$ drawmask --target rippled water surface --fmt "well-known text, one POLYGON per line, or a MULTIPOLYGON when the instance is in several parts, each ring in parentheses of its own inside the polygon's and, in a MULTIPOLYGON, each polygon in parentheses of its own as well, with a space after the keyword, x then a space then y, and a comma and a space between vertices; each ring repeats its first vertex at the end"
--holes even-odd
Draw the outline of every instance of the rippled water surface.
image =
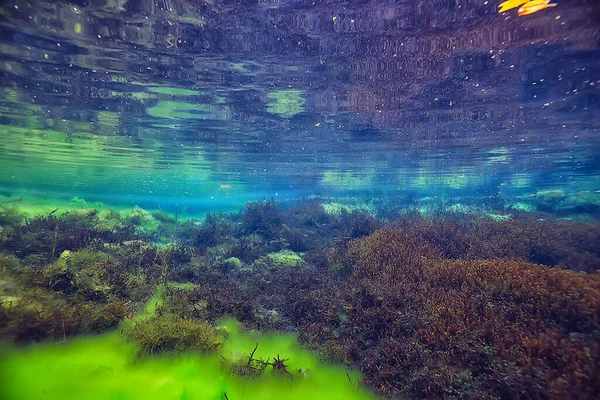
POLYGON ((5 1, 0 10, 0 164, 0 187, 7 193, 25 190, 43 194, 81 196, 112 202, 187 202, 207 206, 242 202, 259 197, 351 194, 412 194, 420 196, 516 195, 551 188, 577 191, 598 189, 599 154, 600 6, 592 0, 560 0, 558 6, 518 18, 516 9, 498 14, 498 1, 466 0, 447 1, 161 0, 32 1, 5 1))

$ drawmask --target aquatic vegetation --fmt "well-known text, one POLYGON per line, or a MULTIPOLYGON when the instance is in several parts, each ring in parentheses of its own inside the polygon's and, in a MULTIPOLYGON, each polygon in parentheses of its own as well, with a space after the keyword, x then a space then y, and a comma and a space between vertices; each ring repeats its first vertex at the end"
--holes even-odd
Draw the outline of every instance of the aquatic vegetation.
POLYGON ((4 349, 0 361, 0 398, 18 398, 18 397, 54 399, 74 398, 99 400, 113 398, 156 400, 196 399, 231 399, 259 400, 282 398, 293 400, 311 399, 318 400, 340 399, 353 400, 375 399, 373 395, 356 387, 361 375, 340 365, 319 363, 313 355, 299 347, 293 335, 262 336, 240 331, 240 327, 226 320, 222 325, 227 331, 228 338, 219 353, 211 351, 203 353, 173 352, 152 356, 139 357, 136 341, 125 341, 118 332, 79 338, 62 343, 45 343, 37 346, 13 349, 4 349), (254 355, 256 359, 274 357, 277 353, 290 359, 284 363, 294 378, 274 372, 271 366, 267 366, 263 374, 253 379, 241 378, 236 374, 228 373, 227 366, 239 359, 247 362, 249 353, 258 341, 260 345, 254 355), (39 377, 32 381, 31 376, 39 377))
POLYGON ((516 204, 524 207, 527 212, 532 208, 539 211, 551 213, 556 215, 574 217, 587 214, 592 217, 598 217, 600 214, 600 193, 591 191, 566 192, 561 189, 554 189, 550 190, 542 190, 532 194, 521 196, 516 204))
POLYGON ((383 228, 365 238, 355 240, 337 247, 330 263, 334 265, 339 264, 337 270, 348 270, 350 276, 360 279, 364 278, 373 279, 377 278, 392 283, 402 280, 406 280, 412 271, 419 271, 428 260, 438 258, 436 250, 418 237, 400 229, 383 228))
POLYGON ((55 291, 60 291, 66 294, 74 295, 86 300, 107 301, 112 292, 111 280, 107 273, 110 264, 109 255, 103 252, 93 251, 86 249, 75 252, 65 250, 58 259, 43 270, 44 279, 49 289, 55 291))
POLYGON ((428 397, 456 391, 469 396, 511 396, 509 389, 528 393, 532 398, 551 393, 557 397, 572 396, 576 386, 580 397, 594 393, 593 376, 598 355, 597 335, 600 331, 600 281, 597 275, 579 275, 571 271, 549 268, 521 261, 499 260, 450 261, 442 259, 430 246, 402 230, 383 229, 336 250, 333 259, 350 264, 352 280, 338 288, 340 295, 322 297, 311 315, 321 317, 300 328, 301 338, 311 348, 324 349, 324 354, 361 365, 367 381, 383 393, 428 397), (341 302, 343 314, 327 305, 341 302))
POLYGON ((355 400, 375 397, 360 391, 361 386, 387 399, 600 399, 600 1, 506 0, 490 1, 108 0, 15 0, 0 4, 0 128, 0 399, 171 400, 355 400))
POLYGON ((584 223, 558 220, 548 214, 535 214, 531 215, 517 214, 512 219, 504 221, 496 221, 492 219, 479 219, 479 220, 452 218, 448 215, 437 218, 425 218, 414 215, 396 220, 394 225, 410 230, 415 236, 419 236, 440 251, 445 258, 454 259, 481 259, 516 258, 536 263, 580 271, 594 272, 600 265, 600 252, 595 244, 600 240, 600 226, 596 223, 584 223))
POLYGON ((103 231, 115 231, 120 229, 124 229, 128 224, 135 225, 133 221, 123 218, 119 212, 113 210, 109 210, 108 212, 98 218, 98 220, 94 227, 98 230, 103 231))
POLYGON ((221 347, 224 339, 224 332, 218 330, 206 322, 195 320, 174 315, 166 315, 159 311, 157 315, 135 321, 132 327, 126 329, 124 333, 127 338, 140 344, 140 353, 148 355, 166 351, 182 351, 191 350, 204 352, 207 351, 216 351, 221 347))
POLYGON ((291 227, 283 223, 281 232, 281 236, 285 243, 284 246, 295 252, 303 252, 316 249, 320 243, 319 238, 325 238, 325 234, 321 236, 316 232, 309 231, 308 234, 304 229, 291 227))
POLYGON ((9 226, 18 224, 22 222, 24 218, 24 214, 20 211, 18 207, 13 205, 7 207, 2 203, 0 203, 0 227, 9 226))
POLYGON ((323 201, 319 199, 312 199, 298 202, 291 205, 288 208, 284 209, 284 215, 285 223, 290 226, 301 227, 305 228, 316 227, 333 223, 336 218, 329 213, 327 213, 323 205, 323 201))
POLYGON ((293 251, 300 252, 312 251, 324 246, 328 245, 331 237, 336 234, 334 230, 339 220, 339 216, 330 215, 325 211, 322 200, 318 199, 312 199, 296 203, 284 209, 282 218, 283 220, 282 228, 280 232, 281 237, 285 242, 285 246, 293 251))
POLYGON ((98 333, 114 328, 130 313, 130 309, 120 301, 101 303, 81 301, 71 301, 41 288, 24 288, 21 283, 15 283, 18 290, 10 298, 4 297, 0 299, 2 312, 0 316, 0 337, 16 343, 28 343, 45 339, 62 340, 77 334, 98 333))
MULTIPOLYGON (((595 375, 598 350, 600 285, 597 274, 576 273, 568 269, 594 271, 598 265, 599 225, 559 220, 547 214, 513 213, 511 219, 494 219, 486 212, 457 215, 445 212, 425 216, 415 212, 401 212, 394 221, 384 223, 362 209, 329 216, 317 201, 284 208, 266 201, 248 205, 241 214, 211 214, 203 221, 166 221, 175 233, 169 245, 157 247, 146 242, 159 231, 135 240, 109 241, 118 233, 96 230, 94 217, 66 222, 54 217, 31 231, 53 235, 52 224, 65 223, 65 230, 77 227, 96 236, 32 265, 30 253, 12 251, 10 233, 28 226, 10 228, 2 243, 8 254, 0 258, 5 284, 0 280, 0 335, 12 341, 59 340, 83 333, 102 332, 130 317, 152 297, 150 310, 123 324, 124 334, 144 355, 191 350, 214 352, 227 345, 226 333, 215 327, 223 316, 233 316, 251 330, 299 332, 299 341, 324 359, 339 361, 363 371, 365 384, 383 395, 415 398, 438 397, 513 397, 518 392, 533 398, 568 396, 591 397, 597 392, 590 377, 595 375), (294 253, 293 236, 321 237, 308 242, 308 252, 294 253)), ((252 342, 235 354, 228 354, 219 364, 234 375, 257 379, 280 375, 293 382, 305 376, 294 368, 295 358, 279 349, 258 355, 260 348, 247 356, 257 343, 252 342)))
POLYGON ((157 264, 157 249, 139 242, 103 243, 101 237, 94 238, 91 246, 75 251, 63 250, 57 260, 53 260, 47 255, 31 265, 32 256, 28 255, 20 260, 11 255, 1 256, 2 270, 1 280, 8 282, 4 287, 6 294, 2 294, 3 320, 0 336, 10 341, 27 342, 48 339, 63 339, 77 334, 102 332, 115 327, 155 290, 156 282, 161 272, 161 266, 157 264))
POLYGON ((21 269, 20 260, 13 255, 6 254, 0 253, 0 274, 5 274, 17 275, 21 269))
POLYGON ((276 237, 280 231, 282 222, 281 215, 281 211, 277 203, 272 198, 257 202, 250 202, 246 204, 246 207, 242 215, 242 222, 241 229, 245 234, 256 233, 262 236, 266 239, 272 239, 276 237))
POLYGON ((179 237, 187 241, 189 241, 190 245, 201 250, 226 242, 235 232, 235 228, 232 222, 220 213, 208 213, 205 218, 202 224, 199 228, 193 225, 193 223, 185 223, 189 226, 187 229, 181 230, 179 237))
POLYGON ((228 258, 235 257, 247 263, 251 263, 256 259, 267 254, 268 252, 268 243, 265 243, 263 239, 257 234, 250 234, 252 235, 243 236, 239 239, 235 239, 225 245, 222 246, 222 252, 224 257, 228 258))
POLYGON ((238 269, 242 268, 243 264, 241 260, 239 258, 233 257, 227 258, 229 259, 224 260, 224 263, 228 265, 226 266, 230 269, 238 269))
POLYGON ((159 211, 152 212, 151 215, 158 221, 164 224, 173 224, 177 222, 177 213, 176 216, 172 216, 162 211, 158 210, 159 211))
POLYGON ((97 221, 97 215, 86 212, 82 214, 63 214, 60 218, 52 215, 37 218, 23 225, 16 226, 3 232, 4 237, 0 244, 0 249, 10 252, 22 258, 32 255, 40 256, 42 260, 47 261, 57 258, 64 250, 76 251, 92 244, 97 240, 112 243, 127 241, 133 238, 131 230, 127 228, 119 229, 112 231, 100 231, 93 226, 97 221))
POLYGON ((380 225, 379 221, 376 220, 374 216, 367 211, 358 209, 351 212, 341 211, 338 230, 340 235, 347 238, 356 238, 369 235, 375 231, 380 225))
POLYGON ((283 250, 276 253, 270 253, 266 256, 271 259, 276 267, 296 267, 304 261, 298 254, 292 251, 288 250, 283 250))
POLYGON ((294 376, 288 371, 288 367, 285 363, 290 359, 281 359, 278 353, 274 358, 268 357, 266 359, 254 357, 259 345, 258 341, 253 349, 247 358, 240 354, 237 354, 233 357, 222 359, 223 365, 235 375, 246 378, 258 378, 266 371, 268 367, 271 367, 273 372, 290 377, 294 376))

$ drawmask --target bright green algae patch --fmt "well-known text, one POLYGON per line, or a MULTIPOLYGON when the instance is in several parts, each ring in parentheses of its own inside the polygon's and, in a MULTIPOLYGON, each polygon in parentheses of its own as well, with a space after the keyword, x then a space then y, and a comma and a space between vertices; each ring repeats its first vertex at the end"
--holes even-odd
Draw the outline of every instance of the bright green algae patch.
POLYGON ((50 343, 34 345, 23 349, 12 349, 3 353, 0 359, 0 399, 142 399, 146 400, 157 399, 225 399, 225 393, 229 400, 308 399, 314 400, 347 399, 352 400, 373 399, 373 396, 357 388, 358 374, 348 373, 343 367, 319 363, 314 355, 300 348, 294 335, 260 336, 240 333, 238 323, 228 320, 221 325, 228 331, 229 336, 222 351, 217 354, 182 353, 138 358, 138 349, 135 344, 126 342, 118 332, 92 337, 75 339, 64 343, 50 343), (223 364, 222 357, 227 360, 246 359, 258 341, 259 345, 253 357, 272 358, 278 355, 289 359, 286 363, 294 378, 267 369, 259 378, 251 379, 234 376, 223 364))

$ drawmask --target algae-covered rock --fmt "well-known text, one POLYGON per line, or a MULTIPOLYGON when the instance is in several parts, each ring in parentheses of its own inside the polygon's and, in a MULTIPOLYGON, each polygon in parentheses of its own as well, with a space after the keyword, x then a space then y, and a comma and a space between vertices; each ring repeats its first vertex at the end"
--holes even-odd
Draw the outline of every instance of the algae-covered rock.
POLYGON ((148 318, 136 321, 133 327, 125 331, 126 336, 130 339, 139 343, 140 347, 140 354, 153 354, 165 351, 182 351, 186 350, 207 351, 212 351, 217 350, 222 346, 224 339, 224 332, 203 321, 195 320, 173 315, 154 315, 148 318))
POLYGON ((79 209, 87 208, 87 202, 83 199, 77 198, 79 197, 75 197, 68 203, 69 207, 76 208, 81 208, 79 209))
POLYGON ((0 227, 5 226, 9 226, 18 224, 22 222, 25 217, 25 213, 21 211, 18 207, 14 206, 10 206, 0 205, 0 227))
POLYGON ((239 258, 235 257, 230 257, 224 261, 230 269, 241 269, 243 265, 242 261, 239 258))
POLYGON ((109 211, 103 214, 99 219, 95 227, 97 230, 104 231, 114 231, 118 229, 121 229, 125 227, 126 221, 119 212, 113 210, 109 210, 109 211))
POLYGON ((283 318, 277 310, 271 309, 267 309, 260 307, 261 308, 254 309, 253 312, 254 317, 264 325, 272 327, 282 322, 283 318))
POLYGON ((125 220, 129 223, 137 227, 142 230, 147 232, 156 230, 161 223, 148 211, 138 206, 135 206, 130 213, 126 215, 125 220))
POLYGON ((600 192, 583 191, 571 193, 566 193, 561 189, 554 189, 552 190, 545 190, 536 192, 535 194, 522 197, 523 201, 532 205, 539 211, 551 212, 564 215, 567 214, 578 214, 582 213, 593 214, 600 214, 600 192))
POLYGON ((533 197, 534 203, 539 211, 555 211, 560 202, 565 199, 566 195, 562 189, 553 189, 551 190, 544 190, 536 192, 533 197))
POLYGON ((97 220, 98 210, 94 208, 87 208, 85 209, 75 209, 65 213, 61 217, 61 219, 66 222, 72 224, 95 224, 97 220))
POLYGON ((271 253, 266 256, 277 266, 280 267, 295 267, 299 265, 303 260, 301 256, 296 253, 292 251, 288 250, 283 250, 276 253, 271 253))
MULTIPOLYGON (((20 303, 23 290, 22 286, 12 279, 7 277, 8 278, 0 278, 0 308, 4 309, 9 310, 16 306, 20 303)), ((0 318, 0 325, 2 324, 2 320, 0 318)))
POLYGON ((465 213, 476 212, 477 208, 473 206, 459 203, 455 203, 448 206, 447 209, 448 211, 458 213, 465 213))
POLYGON ((487 213, 487 216, 492 219, 492 220, 501 222, 504 221, 508 221, 512 219, 512 215, 510 214, 503 214, 487 213))
POLYGON ((48 287, 55 291, 62 291, 68 293, 72 293, 77 292, 86 298, 91 300, 106 299, 110 288, 103 276, 104 272, 101 263, 106 260, 108 256, 104 253, 100 252, 95 252, 86 249, 75 252, 65 250, 58 259, 44 270, 44 275, 47 280, 48 287))
POLYGON ((512 206, 511 208, 518 211, 529 212, 533 211, 536 209, 535 208, 532 204, 523 202, 515 202, 512 206))
POLYGON ((565 213, 581 213, 596 214, 600 212, 600 193, 596 192, 583 191, 570 194, 560 202, 558 206, 559 210, 565 213))
POLYGON ((74 291, 74 285, 73 281, 74 277, 74 273, 70 267, 71 251, 65 250, 55 262, 46 267, 44 271, 44 276, 46 279, 49 288, 56 291, 65 291, 70 292, 74 291))
POLYGON ((344 213, 351 213, 355 210, 360 209, 364 209, 356 206, 349 205, 333 202, 329 202, 327 203, 323 203, 322 206, 325 212, 329 215, 340 217, 344 213))

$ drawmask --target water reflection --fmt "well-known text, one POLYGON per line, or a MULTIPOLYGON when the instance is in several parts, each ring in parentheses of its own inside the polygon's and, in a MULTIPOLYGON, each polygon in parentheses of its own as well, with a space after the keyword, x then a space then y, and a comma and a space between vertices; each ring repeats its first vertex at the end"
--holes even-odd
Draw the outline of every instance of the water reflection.
POLYGON ((8 166, 0 174, 0 187, 16 187, 21 182, 46 190, 70 187, 114 193, 144 192, 205 195, 222 181, 244 189, 269 190, 304 188, 310 192, 378 188, 389 191, 438 186, 450 190, 492 191, 525 180, 539 186, 570 185, 598 173, 598 87, 600 83, 598 5, 584 1, 563 2, 557 7, 526 17, 497 13, 497 4, 489 1, 372 1, 348 3, 333 1, 106 1, 100 2, 60 2, 18 1, 2 6, 0 51, 2 163, 8 166))

